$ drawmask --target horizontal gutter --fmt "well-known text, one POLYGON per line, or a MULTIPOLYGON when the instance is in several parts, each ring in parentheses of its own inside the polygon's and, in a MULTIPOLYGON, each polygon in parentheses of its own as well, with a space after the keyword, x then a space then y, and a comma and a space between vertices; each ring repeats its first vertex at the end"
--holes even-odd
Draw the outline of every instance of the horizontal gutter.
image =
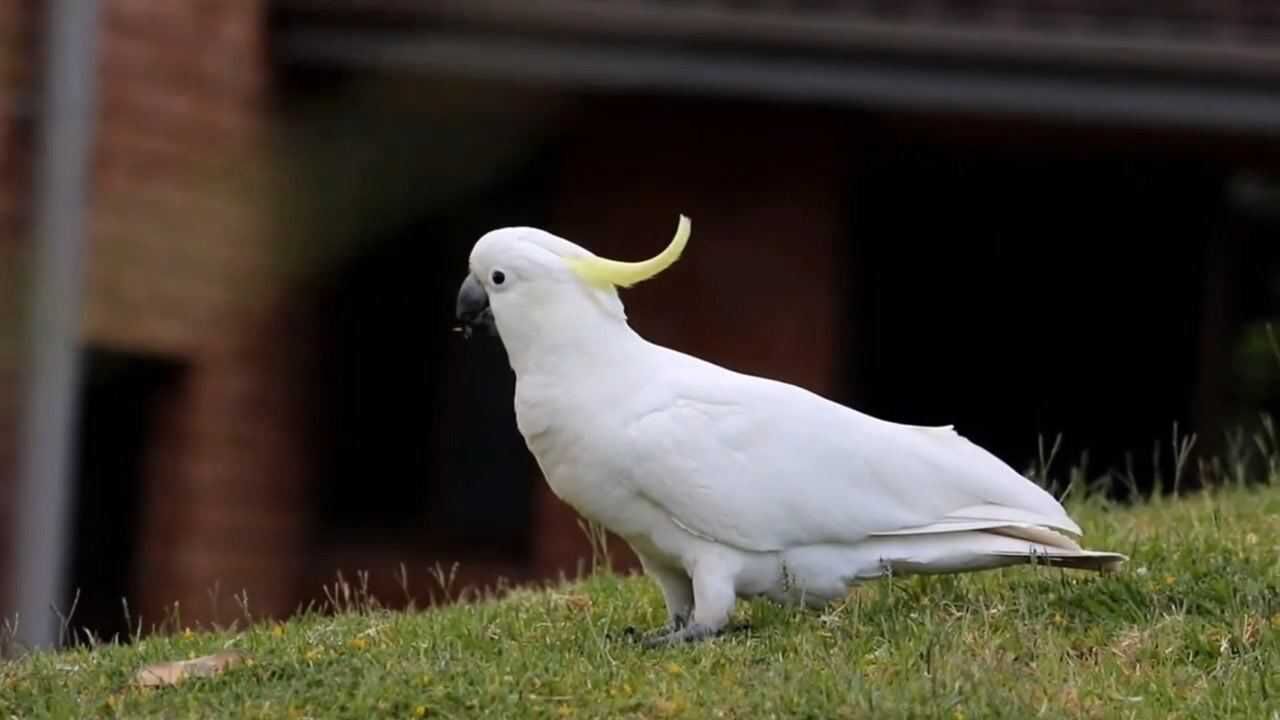
POLYGON ((773 51, 889 53, 966 61, 1032 63, 1089 70, 1216 75, 1235 79, 1280 80, 1280 10, 1245 16, 1241 8, 1223 6, 1220 11, 1188 15, 1158 4, 1125 16, 1082 8, 1073 12, 1030 4, 1024 8, 977 9, 966 14, 938 10, 935 3, 903 1, 890 12, 876 13, 852 1, 827 3, 820 7, 785 7, 785 3, 752 7, 727 2, 648 0, 275 0, 285 13, 305 21, 384 24, 422 29, 432 26, 527 35, 545 33, 629 42, 672 42, 773 51))
POLYGON ((792 53, 773 53, 620 42, 605 43, 507 34, 293 26, 275 39, 279 61, 288 64, 336 65, 354 68, 393 69, 542 84, 562 88, 706 95, 930 111, 955 111, 1045 116, 1059 121, 1144 127, 1166 127, 1267 135, 1280 134, 1280 84, 1255 85, 1148 75, 1119 76, 1025 68, 1012 64, 998 66, 792 53))

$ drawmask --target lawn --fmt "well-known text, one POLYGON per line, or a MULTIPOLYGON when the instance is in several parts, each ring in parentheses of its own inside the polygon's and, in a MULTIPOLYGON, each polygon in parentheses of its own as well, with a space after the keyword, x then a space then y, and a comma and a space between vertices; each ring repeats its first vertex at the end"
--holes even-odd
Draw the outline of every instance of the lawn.
POLYGON ((1126 508, 1095 500, 1071 508, 1087 532, 1087 545, 1129 553, 1132 562, 1113 576, 1019 568, 962 576, 896 578, 864 586, 825 612, 789 610, 754 601, 738 607, 746 629, 707 644, 645 652, 624 636, 625 627, 650 628, 664 620, 660 595, 645 579, 598 573, 581 582, 428 612, 402 613, 373 609, 356 594, 338 614, 311 614, 283 624, 260 623, 236 633, 189 632, 147 637, 132 645, 36 654, 0 665, 0 717, 470 717, 841 718, 846 717, 997 718, 1065 717, 1146 718, 1280 718, 1280 486, 1221 490, 1126 508), (195 657, 227 649, 243 652, 248 660, 217 675, 156 689, 134 687, 133 676, 149 663, 195 657))

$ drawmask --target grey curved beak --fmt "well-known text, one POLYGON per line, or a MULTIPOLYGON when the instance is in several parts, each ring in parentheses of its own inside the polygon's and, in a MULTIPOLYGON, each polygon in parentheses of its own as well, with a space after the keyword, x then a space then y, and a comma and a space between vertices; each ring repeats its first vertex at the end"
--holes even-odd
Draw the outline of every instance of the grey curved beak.
POLYGON ((487 293, 475 276, 469 274, 463 282, 458 292, 456 304, 456 318, 460 323, 458 327, 466 338, 470 338, 475 328, 486 328, 490 334, 496 334, 496 328, 487 293))

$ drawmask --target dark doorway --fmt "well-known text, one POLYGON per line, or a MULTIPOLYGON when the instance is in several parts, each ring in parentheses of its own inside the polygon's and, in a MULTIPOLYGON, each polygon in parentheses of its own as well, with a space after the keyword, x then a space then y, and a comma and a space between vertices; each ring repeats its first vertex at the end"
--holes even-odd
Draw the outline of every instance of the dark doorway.
POLYGON ((1174 421, 1187 430, 1192 422, 1204 287, 1204 262, 1220 209, 1223 178, 1196 165, 1150 154, 1021 149, 897 142, 872 150, 855 197, 853 240, 860 269, 853 301, 861 332, 859 346, 851 349, 853 386, 863 409, 891 420, 922 424, 949 424, 1023 471, 1036 458, 1038 437, 1064 436, 1059 472, 1088 452, 1093 473, 1122 465, 1132 451, 1140 480, 1149 480, 1153 443, 1160 443, 1167 456, 1174 421))
POLYGON ((520 171, 440 213, 424 216, 361 243, 364 249, 323 282, 311 313, 316 336, 311 384, 316 409, 311 426, 319 460, 315 479, 319 540, 328 546, 392 545, 408 559, 424 549, 466 562, 480 555, 521 562, 530 545, 534 465, 516 429, 513 410, 514 378, 498 338, 478 337, 466 342, 452 330, 456 292, 466 273, 469 250, 483 232, 506 225, 542 225, 546 218, 547 163, 541 157, 520 171))
POLYGON ((87 640, 84 629, 101 641, 127 640, 130 632, 123 602, 130 588, 146 451, 158 403, 181 379, 181 365, 169 359, 90 348, 84 355, 84 374, 78 431, 77 486, 74 515, 74 544, 70 570, 69 595, 61 606, 64 612, 75 606, 71 622, 77 643, 87 640))

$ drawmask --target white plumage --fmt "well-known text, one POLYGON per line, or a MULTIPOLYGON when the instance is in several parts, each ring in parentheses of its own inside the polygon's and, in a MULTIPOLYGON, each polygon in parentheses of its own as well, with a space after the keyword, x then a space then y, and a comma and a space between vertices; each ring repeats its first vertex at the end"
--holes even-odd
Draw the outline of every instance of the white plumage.
POLYGON ((672 624, 651 643, 702 639, 725 628, 737 596, 765 595, 779 601, 817 605, 845 596, 850 585, 888 573, 958 572, 1031 562, 1101 570, 1124 560, 1119 554, 1083 550, 1073 538, 1082 531, 1051 495, 948 427, 918 427, 879 420, 792 385, 739 373, 644 340, 628 326, 609 273, 623 286, 655 274, 678 257, 684 242, 679 233, 656 267, 600 260, 570 242, 533 228, 507 228, 486 234, 472 251, 470 275, 459 297, 459 317, 475 321, 487 302, 517 378, 515 405, 519 428, 555 494, 628 541, 663 591, 672 624))

